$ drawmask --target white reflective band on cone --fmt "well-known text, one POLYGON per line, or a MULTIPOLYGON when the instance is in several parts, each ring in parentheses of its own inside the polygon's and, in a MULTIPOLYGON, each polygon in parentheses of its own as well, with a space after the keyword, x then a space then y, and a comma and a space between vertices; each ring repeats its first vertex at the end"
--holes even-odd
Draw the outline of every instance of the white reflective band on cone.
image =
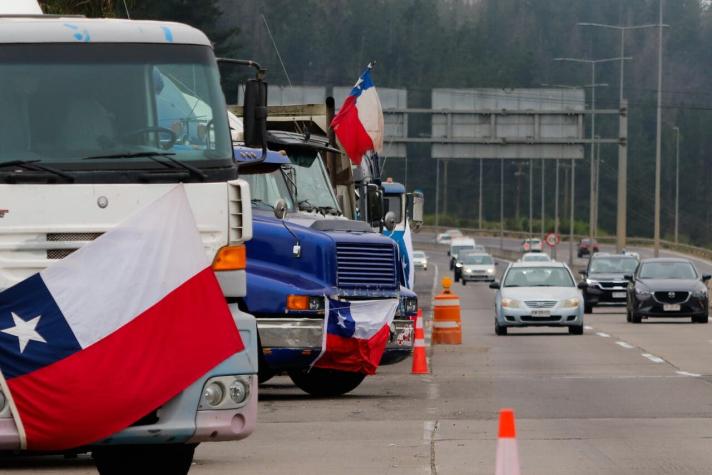
POLYGON ((435 300, 433 306, 436 307, 460 306, 460 302, 459 299, 448 299, 446 300, 435 300))
POLYGON ((425 340, 416 340, 414 343, 414 347, 425 347, 427 346, 424 341, 425 340))
POLYGON ((433 323, 433 327, 436 328, 458 328, 462 325, 461 324, 460 322, 450 321, 434 321, 433 323))
POLYGON ((423 321, 422 317, 417 317, 416 322, 416 328, 422 328, 423 326, 423 321))
POLYGON ((513 438, 499 438, 498 440, 496 456, 496 475, 520 475, 520 466, 518 456, 517 440, 513 438))

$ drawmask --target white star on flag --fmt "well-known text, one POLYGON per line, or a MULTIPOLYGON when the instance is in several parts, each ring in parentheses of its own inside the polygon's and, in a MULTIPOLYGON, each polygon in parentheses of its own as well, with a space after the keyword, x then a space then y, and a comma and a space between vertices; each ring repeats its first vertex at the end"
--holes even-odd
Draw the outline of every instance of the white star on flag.
POLYGON ((35 330, 41 317, 40 315, 28 321, 25 321, 12 311, 11 313, 15 326, 0 330, 1 332, 15 336, 18 338, 20 353, 23 353, 27 345, 31 341, 35 341, 47 343, 45 339, 35 330))
POLYGON ((337 324, 341 327, 344 328, 346 328, 346 323, 345 325, 346 319, 346 317, 341 314, 339 313, 341 312, 337 312, 337 316, 338 320, 337 324))

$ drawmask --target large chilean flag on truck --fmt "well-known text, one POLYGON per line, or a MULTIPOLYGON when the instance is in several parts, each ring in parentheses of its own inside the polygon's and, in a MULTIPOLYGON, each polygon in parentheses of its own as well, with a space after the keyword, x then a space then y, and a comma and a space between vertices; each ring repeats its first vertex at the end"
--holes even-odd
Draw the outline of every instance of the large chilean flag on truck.
POLYGON ((120 224, 55 264, 0 293, 0 381, 3 391, 9 399, 23 448, 34 450, 60 450, 93 443, 129 426, 165 403, 228 357, 245 348, 204 250, 183 186, 179 185, 120 224))
POLYGON ((331 126, 344 149, 351 160, 356 166, 360 165, 363 155, 367 152, 372 150, 381 154, 383 147, 384 121, 381 103, 377 92, 371 77, 372 64, 369 64, 368 68, 360 77, 345 100, 339 111, 332 120, 331 126))

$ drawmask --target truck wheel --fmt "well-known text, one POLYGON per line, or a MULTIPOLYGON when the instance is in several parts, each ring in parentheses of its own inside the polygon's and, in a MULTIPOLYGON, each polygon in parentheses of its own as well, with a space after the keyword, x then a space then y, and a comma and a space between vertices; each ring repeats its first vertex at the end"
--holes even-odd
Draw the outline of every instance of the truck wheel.
POLYGON ((310 395, 318 397, 328 397, 339 396, 347 393, 358 387, 364 379, 366 375, 361 373, 348 372, 317 368, 313 368, 310 370, 293 370, 288 373, 295 385, 310 395))
POLYGON ((192 463, 196 444, 168 444, 166 445, 134 445, 97 447, 92 453, 98 473, 102 475, 120 475, 146 473, 152 473, 170 475, 187 475, 192 463))

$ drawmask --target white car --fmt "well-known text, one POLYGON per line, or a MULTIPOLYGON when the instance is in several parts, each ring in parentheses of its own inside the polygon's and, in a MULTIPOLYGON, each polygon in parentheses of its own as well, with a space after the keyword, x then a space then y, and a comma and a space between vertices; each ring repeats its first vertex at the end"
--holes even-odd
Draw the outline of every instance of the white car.
POLYGON ((463 238, 457 238, 452 240, 448 254, 450 258, 450 270, 454 270, 458 257, 458 253, 466 251, 474 251, 476 243, 474 239, 462 237, 463 238))
POLYGON ((565 264, 556 262, 517 262, 509 266, 500 282, 491 283, 489 288, 498 289, 495 299, 495 335, 506 335, 509 327, 545 326, 567 327, 570 334, 577 335, 583 334, 584 324, 584 300, 581 290, 569 268, 565 264))
POLYGON ((456 265, 461 268, 459 269, 461 282, 464 286, 469 281, 483 281, 494 282, 496 274, 495 266, 498 265, 489 254, 483 253, 479 253, 467 252, 462 254, 456 265))
POLYGON ((542 252, 528 252, 523 255, 519 260, 519 262, 551 262, 552 260, 548 255, 542 252))
POLYGON ((523 253, 534 252, 543 252, 543 244, 541 239, 535 238, 529 238, 531 239, 526 239, 522 242, 521 249, 523 253))
POLYGON ((423 251, 413 250, 413 264, 415 268, 421 268, 426 271, 428 267, 428 258, 427 254, 423 251))
POLYGON ((436 238, 436 242, 439 244, 450 244, 453 239, 461 238, 463 235, 461 231, 456 229, 449 229, 444 232, 437 235, 436 238))

